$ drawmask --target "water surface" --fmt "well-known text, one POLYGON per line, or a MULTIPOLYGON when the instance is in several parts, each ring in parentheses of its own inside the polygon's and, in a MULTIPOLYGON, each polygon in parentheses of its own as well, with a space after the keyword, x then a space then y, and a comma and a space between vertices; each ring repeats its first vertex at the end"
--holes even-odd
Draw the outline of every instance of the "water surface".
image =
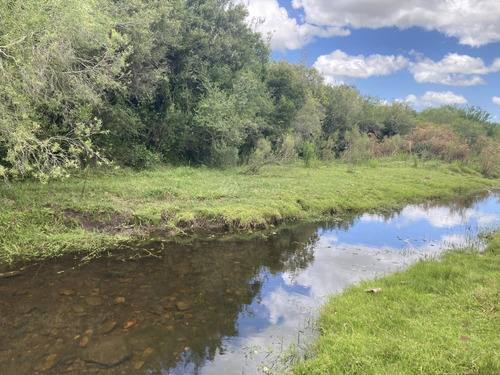
POLYGON ((406 267, 417 259, 434 256, 444 249, 463 246, 476 238, 478 232, 500 225, 500 196, 492 194, 445 203, 409 206, 398 212, 368 214, 317 224, 302 224, 255 234, 169 240, 156 236, 130 252, 112 251, 85 265, 73 258, 27 265, 20 276, 0 279, 0 374, 46 373, 51 374, 239 374, 254 374, 276 369, 279 364, 276 360, 290 344, 302 345, 311 329, 312 315, 329 294, 339 292, 352 283, 406 267))

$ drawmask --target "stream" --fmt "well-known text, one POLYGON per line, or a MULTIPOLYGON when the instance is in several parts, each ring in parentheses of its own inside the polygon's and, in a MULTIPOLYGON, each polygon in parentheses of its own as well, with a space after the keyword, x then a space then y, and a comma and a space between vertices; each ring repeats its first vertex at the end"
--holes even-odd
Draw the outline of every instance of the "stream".
POLYGON ((259 374, 276 371, 286 366, 287 347, 294 345, 299 349, 313 336, 315 313, 327 296, 359 281, 403 269, 417 260, 434 257, 444 250, 479 242, 478 233, 500 225, 500 193, 491 193, 443 203, 411 205, 397 211, 346 217, 321 223, 302 223, 254 233, 225 234, 209 233, 203 236, 168 238, 156 233, 131 249, 111 249, 99 258, 82 264, 81 256, 69 256, 61 259, 21 265, 21 275, 0 279, 0 374, 259 374))

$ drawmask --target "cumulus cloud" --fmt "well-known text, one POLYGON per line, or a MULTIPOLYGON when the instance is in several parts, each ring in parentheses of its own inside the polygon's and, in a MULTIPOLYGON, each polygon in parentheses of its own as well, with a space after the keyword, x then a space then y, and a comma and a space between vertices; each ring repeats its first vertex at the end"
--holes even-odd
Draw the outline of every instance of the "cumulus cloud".
POLYGON ((395 56, 393 55, 387 56, 376 54, 365 57, 364 55, 352 56, 340 50, 336 50, 328 55, 319 56, 313 66, 325 76, 327 82, 334 83, 341 81, 346 77, 357 78, 367 78, 372 76, 389 75, 404 68, 408 65, 409 60, 402 56, 395 56))
POLYGON ((500 105, 500 97, 493 96, 495 97, 492 98, 492 102, 495 104, 500 105))
POLYGON ((270 35, 271 37, 270 43, 273 50, 283 51, 299 49, 313 41, 315 37, 319 37, 346 36, 350 34, 350 31, 336 26, 319 26, 307 23, 299 24, 295 18, 291 18, 286 9, 279 6, 278 0, 250 0, 247 4, 250 18, 263 21, 256 25, 256 30, 265 36, 270 35))
POLYGON ((418 107, 437 107, 445 105, 463 104, 467 104, 467 101, 465 97, 456 94, 450 91, 443 92, 439 92, 427 91, 423 96, 417 96, 412 94, 407 96, 405 100, 406 103, 411 104, 418 107))
POLYGON ((403 29, 413 27, 421 27, 427 30, 437 30, 450 37, 456 37, 462 45, 479 46, 494 42, 500 41, 500 2, 496 0, 414 0, 410 2, 398 0, 359 0, 339 1, 317 0, 292 0, 292 6, 297 9, 302 8, 305 14, 305 18, 308 23, 325 26, 361 28, 365 27, 374 29, 378 28, 395 26, 403 29))
POLYGON ((416 81, 420 83, 437 83, 454 86, 469 86, 483 84, 487 84, 481 76, 500 70, 500 65, 497 60, 488 68, 482 59, 477 57, 473 57, 466 55, 461 55, 454 53, 449 53, 440 61, 436 62, 427 58, 418 58, 419 61, 410 64, 409 71, 413 74, 416 81))

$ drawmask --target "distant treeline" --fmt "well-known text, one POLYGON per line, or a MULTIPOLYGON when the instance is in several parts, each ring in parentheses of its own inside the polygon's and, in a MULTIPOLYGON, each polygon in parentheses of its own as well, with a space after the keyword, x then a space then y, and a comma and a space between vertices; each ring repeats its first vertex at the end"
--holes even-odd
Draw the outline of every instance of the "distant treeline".
POLYGON ((74 168, 80 168, 90 163, 111 161, 138 169, 162 162, 222 167, 246 163, 252 172, 267 162, 276 162, 298 155, 310 160, 343 157, 354 161, 400 153, 476 163, 484 174, 493 174, 500 158, 498 149, 500 125, 490 122, 490 115, 478 107, 462 108, 447 106, 418 113, 404 103, 389 103, 363 95, 353 86, 328 86, 316 70, 305 65, 271 61, 269 45, 248 24, 246 6, 227 0, 2 0, 0 5, 0 176, 11 179, 33 176, 43 180, 66 175, 74 168))

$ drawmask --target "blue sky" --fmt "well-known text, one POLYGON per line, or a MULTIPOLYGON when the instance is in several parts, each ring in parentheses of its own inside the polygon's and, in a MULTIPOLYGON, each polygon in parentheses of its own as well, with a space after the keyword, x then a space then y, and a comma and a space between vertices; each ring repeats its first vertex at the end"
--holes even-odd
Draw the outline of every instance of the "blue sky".
POLYGON ((269 36, 274 58, 296 62, 303 61, 319 70, 330 84, 347 84, 356 86, 361 92, 390 102, 397 100, 406 102, 417 110, 430 106, 436 107, 448 104, 463 106, 479 106, 489 112, 495 122, 500 122, 500 0, 240 0, 247 4, 251 19, 263 21, 255 28, 265 36, 269 36))

